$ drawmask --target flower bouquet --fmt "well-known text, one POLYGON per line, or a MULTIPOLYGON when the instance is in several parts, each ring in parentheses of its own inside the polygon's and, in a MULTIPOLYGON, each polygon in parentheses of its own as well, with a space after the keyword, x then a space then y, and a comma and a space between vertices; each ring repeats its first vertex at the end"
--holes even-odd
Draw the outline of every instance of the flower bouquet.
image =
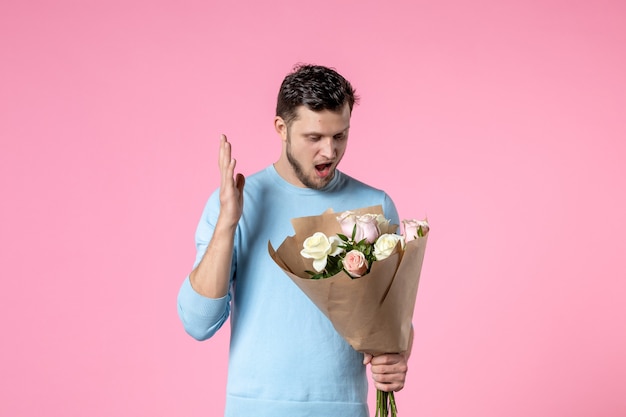
MULTIPOLYGON (((419 280, 429 229, 427 221, 405 220, 405 237, 394 234, 398 226, 389 224, 389 220, 384 218, 381 205, 337 214, 329 210, 321 215, 291 219, 296 235, 287 237, 276 251, 268 241, 268 250, 273 260, 330 320, 336 330, 355 350, 374 355, 408 351, 412 319, 419 280)), ((378 391, 377 396, 376 416, 397 416, 394 394, 378 391)))

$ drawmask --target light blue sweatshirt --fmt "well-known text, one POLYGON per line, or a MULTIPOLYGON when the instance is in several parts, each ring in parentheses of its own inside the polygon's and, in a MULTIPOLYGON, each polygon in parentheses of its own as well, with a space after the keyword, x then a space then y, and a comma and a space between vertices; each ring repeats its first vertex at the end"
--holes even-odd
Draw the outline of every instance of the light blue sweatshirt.
MULTIPOLYGON (((209 339, 231 315, 231 336, 225 417, 331 417, 368 417, 366 373, 362 363, 363 355, 353 350, 334 329, 331 323, 269 257, 267 246, 268 240, 277 249, 286 237, 294 234, 290 219, 297 217, 317 215, 330 208, 337 212, 381 204, 386 217, 399 224, 397 210, 387 194, 362 183, 338 171, 330 183, 322 190, 295 187, 281 178, 272 165, 247 178, 244 193, 244 211, 236 230, 230 291, 224 298, 213 299, 197 294, 186 277, 178 294, 178 313, 186 331, 197 340, 209 339)), ((215 191, 209 198, 196 231, 197 255, 195 265, 199 263, 210 241, 219 212, 219 192, 215 191)))

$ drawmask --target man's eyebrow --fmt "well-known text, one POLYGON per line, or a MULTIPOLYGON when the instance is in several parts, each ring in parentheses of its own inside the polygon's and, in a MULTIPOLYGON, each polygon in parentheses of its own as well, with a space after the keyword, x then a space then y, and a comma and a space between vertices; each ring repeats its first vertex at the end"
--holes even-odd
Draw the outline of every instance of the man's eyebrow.
MULTIPOLYGON (((325 135, 320 132, 316 131, 310 131, 306 132, 303 132, 302 135, 307 136, 323 136, 325 135)), ((345 132, 350 129, 350 125, 347 126, 347 127, 340 131, 333 134, 332 136, 334 136, 345 132)))

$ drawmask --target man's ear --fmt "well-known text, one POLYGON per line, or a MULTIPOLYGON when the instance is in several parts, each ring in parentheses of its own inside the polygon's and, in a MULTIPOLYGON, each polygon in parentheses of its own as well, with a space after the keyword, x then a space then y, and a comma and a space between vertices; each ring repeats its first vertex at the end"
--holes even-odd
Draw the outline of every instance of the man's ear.
POLYGON ((282 140, 285 141, 287 140, 288 127, 286 123, 282 117, 278 116, 276 116, 274 120, 274 125, 276 132, 280 135, 282 140))

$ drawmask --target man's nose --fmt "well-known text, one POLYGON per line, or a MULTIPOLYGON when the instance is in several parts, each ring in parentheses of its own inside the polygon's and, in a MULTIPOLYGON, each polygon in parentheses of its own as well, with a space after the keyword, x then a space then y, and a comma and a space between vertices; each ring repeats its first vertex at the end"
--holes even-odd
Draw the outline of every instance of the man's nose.
POLYGON ((336 155, 336 147, 335 140, 332 138, 324 138, 322 142, 322 144, 321 155, 327 159, 334 159, 336 155))

